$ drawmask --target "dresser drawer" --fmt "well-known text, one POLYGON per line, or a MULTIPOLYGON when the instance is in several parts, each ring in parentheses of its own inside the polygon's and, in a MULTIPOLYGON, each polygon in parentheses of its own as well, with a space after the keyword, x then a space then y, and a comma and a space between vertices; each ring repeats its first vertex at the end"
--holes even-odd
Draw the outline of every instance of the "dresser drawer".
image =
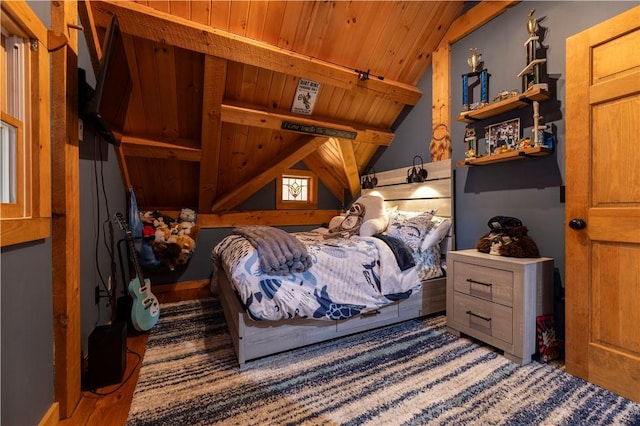
POLYGON ((454 290, 461 293, 508 306, 512 306, 513 300, 513 283, 514 279, 512 271, 500 269, 463 262, 454 261, 454 290))
POLYGON ((483 335, 478 335, 478 333, 495 338, 499 339, 509 344, 513 343, 513 329, 512 308, 480 299, 456 292, 454 295, 453 306, 453 316, 454 328, 473 336, 481 339, 483 335))

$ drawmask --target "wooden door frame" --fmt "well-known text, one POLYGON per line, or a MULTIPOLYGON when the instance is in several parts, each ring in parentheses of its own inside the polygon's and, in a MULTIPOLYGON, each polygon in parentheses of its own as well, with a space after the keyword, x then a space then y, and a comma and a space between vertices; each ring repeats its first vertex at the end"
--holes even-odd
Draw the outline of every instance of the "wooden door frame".
POLYGON ((78 9, 76 0, 66 0, 62 2, 51 2, 51 34, 67 38, 65 45, 51 54, 51 100, 52 214, 52 278, 55 378, 54 383, 54 397, 59 406, 60 418, 70 418, 81 397, 81 341, 80 302, 80 245, 79 186, 78 77, 78 38, 77 23, 78 9))

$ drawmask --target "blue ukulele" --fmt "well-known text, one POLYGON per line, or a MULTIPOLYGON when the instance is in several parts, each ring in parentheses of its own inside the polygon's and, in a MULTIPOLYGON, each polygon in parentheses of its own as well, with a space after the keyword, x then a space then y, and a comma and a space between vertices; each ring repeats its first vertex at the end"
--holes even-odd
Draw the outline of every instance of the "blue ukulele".
POLYGON ((130 255, 135 267, 136 276, 129 282, 128 291, 133 300, 132 312, 131 317, 134 328, 140 332, 145 332, 151 329, 158 321, 160 310, 159 303, 156 297, 151 291, 150 280, 143 278, 132 235, 126 221, 121 213, 115 213, 115 219, 120 228, 125 231, 127 240, 129 245, 130 255))

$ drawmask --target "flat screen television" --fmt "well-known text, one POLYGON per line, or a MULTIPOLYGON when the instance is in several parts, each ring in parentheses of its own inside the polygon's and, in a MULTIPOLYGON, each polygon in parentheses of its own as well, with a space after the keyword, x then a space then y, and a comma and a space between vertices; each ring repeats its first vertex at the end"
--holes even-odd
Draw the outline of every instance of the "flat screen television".
POLYGON ((82 113, 83 119, 91 120, 96 130, 106 142, 116 145, 120 145, 120 140, 115 136, 114 132, 122 134, 124 127, 132 85, 132 81, 128 65, 122 36, 119 26, 117 16, 114 15, 106 32, 102 48, 102 57, 100 61, 95 90, 89 94, 82 107, 82 113))

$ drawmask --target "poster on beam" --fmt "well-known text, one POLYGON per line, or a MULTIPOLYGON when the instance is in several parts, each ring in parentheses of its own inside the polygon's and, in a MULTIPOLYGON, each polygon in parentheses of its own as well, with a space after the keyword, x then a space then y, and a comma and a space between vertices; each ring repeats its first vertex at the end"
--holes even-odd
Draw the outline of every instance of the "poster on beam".
POLYGON ((311 80, 300 79, 298 84, 293 103, 291 112, 306 115, 312 115, 320 85, 319 83, 311 80))

